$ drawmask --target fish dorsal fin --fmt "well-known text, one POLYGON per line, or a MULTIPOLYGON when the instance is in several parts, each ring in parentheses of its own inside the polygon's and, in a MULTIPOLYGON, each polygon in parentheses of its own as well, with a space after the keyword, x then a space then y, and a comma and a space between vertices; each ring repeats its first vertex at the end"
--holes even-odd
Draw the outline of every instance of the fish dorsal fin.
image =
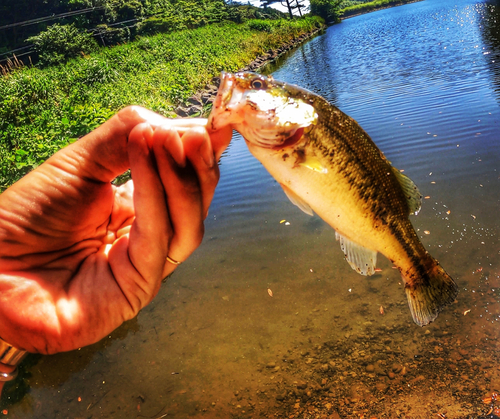
POLYGON ((336 238, 340 243, 341 248, 345 255, 346 260, 354 270, 363 275, 367 276, 374 274, 375 270, 377 256, 377 252, 366 248, 348 239, 336 232, 336 238))
POLYGON ((301 198, 298 195, 285 185, 280 183, 280 184, 290 201, 299 208, 305 213, 311 216, 313 216, 313 211, 307 202, 306 202, 301 198))
POLYGON ((402 173, 396 168, 392 167, 397 179, 401 186, 408 203, 410 214, 418 214, 421 208, 422 200, 422 196, 420 192, 414 182, 407 176, 402 173))

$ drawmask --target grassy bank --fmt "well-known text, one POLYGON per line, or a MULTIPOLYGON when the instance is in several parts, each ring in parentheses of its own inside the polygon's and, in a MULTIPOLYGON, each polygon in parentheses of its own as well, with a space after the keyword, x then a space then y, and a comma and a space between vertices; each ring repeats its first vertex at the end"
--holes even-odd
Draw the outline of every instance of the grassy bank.
POLYGON ((339 11, 339 15, 343 18, 351 17, 370 12, 390 7, 392 7, 415 2, 421 0, 376 0, 370 2, 362 3, 354 5, 344 8, 339 11))
POLYGON ((242 24, 231 23, 212 25, 196 29, 142 38, 133 43, 102 49, 95 54, 71 61, 66 64, 42 69, 33 67, 20 69, 0 78, 0 95, 2 102, 0 109, 0 190, 3 190, 27 172, 41 163, 56 151, 98 126, 118 110, 127 105, 134 104, 142 105, 165 115, 171 115, 175 105, 206 85, 211 79, 222 71, 234 71, 243 67, 258 56, 304 33, 311 31, 322 24, 320 18, 305 18, 291 21, 286 20, 266 21, 264 25, 252 20, 242 24))

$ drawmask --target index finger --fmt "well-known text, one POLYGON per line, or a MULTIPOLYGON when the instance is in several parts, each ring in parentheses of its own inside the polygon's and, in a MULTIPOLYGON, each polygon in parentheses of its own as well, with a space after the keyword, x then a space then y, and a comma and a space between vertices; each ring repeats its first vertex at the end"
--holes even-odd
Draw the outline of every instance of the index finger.
POLYGON ((131 106, 123 109, 102 125, 76 142, 56 153, 47 163, 59 167, 64 166, 65 170, 80 177, 103 182, 109 182, 130 168, 129 156, 127 151, 128 143, 128 138, 133 128, 142 123, 146 122, 154 129, 159 126, 173 126, 181 135, 189 129, 198 126, 206 126, 207 120, 202 118, 176 119, 169 119, 142 107, 136 106, 131 106))

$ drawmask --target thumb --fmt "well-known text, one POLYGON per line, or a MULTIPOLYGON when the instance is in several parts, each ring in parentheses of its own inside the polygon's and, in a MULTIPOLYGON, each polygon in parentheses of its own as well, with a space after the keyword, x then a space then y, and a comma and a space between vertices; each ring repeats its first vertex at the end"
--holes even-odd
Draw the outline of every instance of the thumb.
POLYGON ((212 130, 207 127, 207 130, 211 139, 213 151, 214 150, 216 161, 218 161, 224 151, 228 146, 231 140, 233 131, 230 125, 227 125, 215 131, 212 130))

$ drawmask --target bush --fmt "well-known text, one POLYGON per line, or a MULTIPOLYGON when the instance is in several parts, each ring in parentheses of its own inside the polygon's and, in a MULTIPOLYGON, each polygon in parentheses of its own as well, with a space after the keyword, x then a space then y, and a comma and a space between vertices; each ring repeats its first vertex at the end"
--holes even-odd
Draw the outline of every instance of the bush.
POLYGON ((137 31, 139 35, 150 34, 167 33, 175 29, 175 22, 168 18, 162 18, 153 17, 146 19, 138 25, 138 29, 137 31))
POLYGON ((271 33, 272 31, 272 26, 269 22, 264 20, 254 19, 255 20, 250 20, 246 23, 250 30, 255 30, 263 32, 271 33))
POLYGON ((90 34, 81 32, 72 24, 68 25, 60 25, 56 23, 37 35, 27 39, 26 42, 33 43, 35 51, 38 53, 41 65, 51 65, 65 62, 71 58, 74 58, 82 54, 88 54, 96 50, 98 46, 96 42, 90 34))
POLYGON ((101 24, 96 27, 97 31, 94 36, 101 41, 103 46, 107 46, 121 44, 129 42, 131 37, 130 29, 126 27, 127 28, 111 28, 105 24, 101 24))
POLYGON ((119 5, 117 9, 117 17, 120 21, 125 20, 132 19, 143 16, 145 12, 144 11, 144 7, 140 1, 136 0, 132 0, 119 5))
POLYGON ((339 16, 339 7, 342 0, 310 0, 310 6, 311 14, 322 17, 327 22, 334 22, 338 20, 339 16))

